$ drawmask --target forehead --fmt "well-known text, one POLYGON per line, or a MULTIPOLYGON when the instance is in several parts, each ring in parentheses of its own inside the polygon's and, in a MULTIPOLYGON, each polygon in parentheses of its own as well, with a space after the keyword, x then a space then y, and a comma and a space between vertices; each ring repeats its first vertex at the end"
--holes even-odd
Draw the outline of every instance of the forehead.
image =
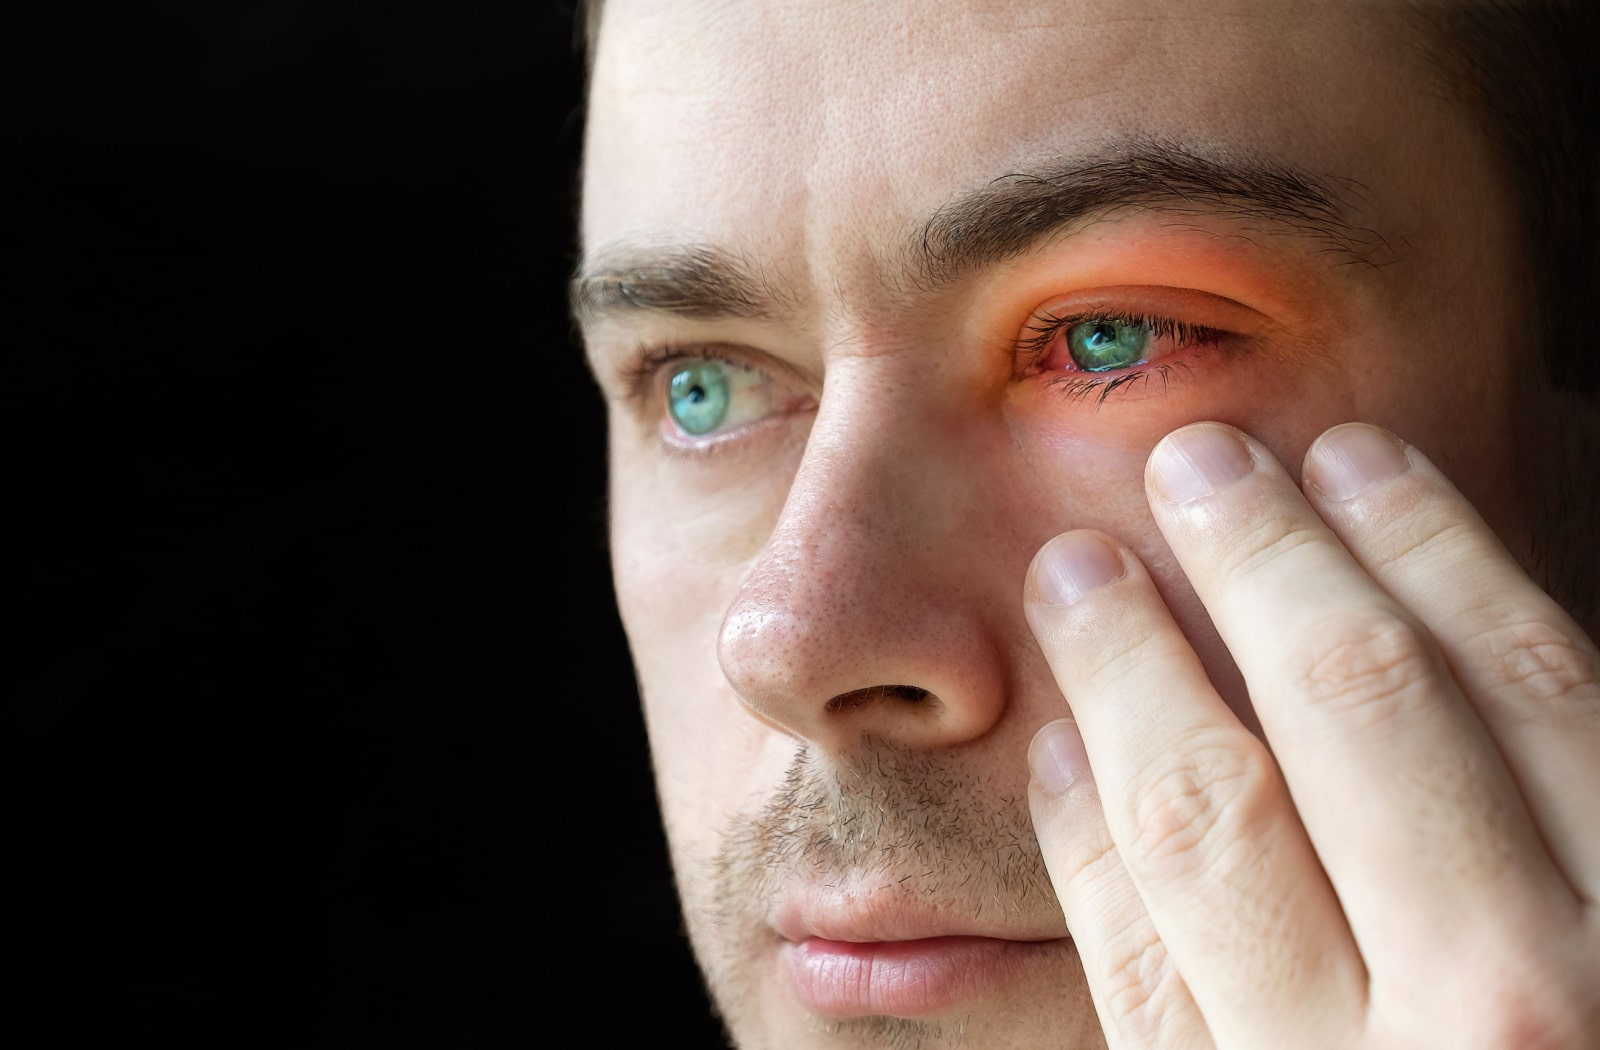
POLYGON ((1059 158, 1102 152, 1129 138, 1170 142, 1202 155, 1263 157, 1358 186, 1362 205, 1404 224, 1407 187, 1461 159, 1458 139, 1472 130, 1445 94, 1400 0, 1320 2, 1309 0, 1046 0, 858 2, 759 0, 608 0, 595 61, 585 150, 583 242, 590 253, 612 243, 706 243, 846 282, 859 266, 881 267, 883 253, 953 195, 1059 158))

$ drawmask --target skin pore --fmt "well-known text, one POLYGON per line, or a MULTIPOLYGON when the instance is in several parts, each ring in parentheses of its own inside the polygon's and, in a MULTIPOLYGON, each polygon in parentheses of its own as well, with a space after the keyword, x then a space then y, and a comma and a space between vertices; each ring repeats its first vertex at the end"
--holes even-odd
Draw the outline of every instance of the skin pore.
POLYGON ((1246 727, 1261 728, 1237 665, 1152 517, 1142 479, 1152 448, 1177 427, 1207 419, 1239 427, 1294 473, 1319 433, 1351 419, 1386 427, 1429 454, 1526 565, 1534 564, 1538 533, 1519 449, 1560 447, 1557 406, 1530 365, 1518 238, 1507 191, 1478 125, 1420 58, 1413 27, 1385 4, 1029 2, 886 4, 607 0, 589 101, 576 314, 610 413, 612 544, 618 602, 636 662, 664 818, 690 935, 718 1008, 739 1047, 1099 1047, 1105 1038, 1028 814, 1028 743, 1040 726, 1069 712, 1019 601, 1033 554, 1064 529, 1097 529, 1140 559, 1219 693, 1246 727), (891 942, 942 937, 958 964, 923 971, 913 958, 893 988, 837 971, 860 962, 810 954, 809 942, 891 942))

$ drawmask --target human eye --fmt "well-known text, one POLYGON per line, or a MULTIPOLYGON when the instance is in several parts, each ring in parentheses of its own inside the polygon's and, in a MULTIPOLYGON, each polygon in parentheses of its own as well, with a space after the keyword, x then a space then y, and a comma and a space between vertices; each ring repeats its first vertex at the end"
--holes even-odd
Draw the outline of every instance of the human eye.
POLYGON ((703 450, 776 416, 803 409, 806 399, 767 370, 730 351, 716 346, 666 347, 642 350, 629 378, 634 399, 659 419, 662 438, 669 446, 684 450, 703 450))
POLYGON ((1037 378, 1068 397, 1104 403, 1108 397, 1144 391, 1153 385, 1163 392, 1177 372, 1188 369, 1204 353, 1221 345, 1229 333, 1217 328, 1181 320, 1142 309, 1131 309, 1104 303, 1076 303, 1042 307, 1033 313, 1015 344, 1014 356, 1019 377, 1037 378))

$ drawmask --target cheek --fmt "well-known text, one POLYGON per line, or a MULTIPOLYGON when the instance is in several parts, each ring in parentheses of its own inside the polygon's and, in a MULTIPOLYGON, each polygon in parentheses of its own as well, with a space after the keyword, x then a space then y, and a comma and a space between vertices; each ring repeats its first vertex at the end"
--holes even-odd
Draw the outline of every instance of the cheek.
POLYGON ((1203 663, 1215 687, 1249 727, 1258 728, 1242 677, 1151 515, 1144 487, 1144 469, 1150 453, 1165 435, 1191 422, 1220 421, 1237 427, 1261 441, 1296 478, 1306 450, 1323 430, 1354 417, 1362 398, 1341 376, 1305 364, 1239 361, 1222 373, 1191 384, 1180 396, 1103 406, 1097 411, 1066 410, 1047 392, 1025 394, 1014 406, 1018 442, 1049 501, 1040 510, 1054 526, 1049 535, 1070 528, 1092 528, 1106 533, 1132 550, 1148 568, 1166 604, 1203 663))
POLYGON ((1152 450, 1169 433, 1192 422, 1215 421, 1235 426, 1262 441, 1292 475, 1298 477, 1305 450, 1323 430, 1352 418, 1361 400, 1340 375, 1299 362, 1242 358, 1195 376, 1170 394, 1107 402, 1103 405, 1065 404, 1050 389, 1036 385, 1020 391, 1011 405, 1015 441, 1042 484, 1038 487, 1055 495, 1054 516, 1063 528, 1095 528, 1114 536, 1147 560, 1166 561, 1167 549, 1155 527, 1144 491, 1144 468, 1152 450))
POLYGON ((611 506, 611 547, 618 608, 642 690, 653 737, 684 731, 685 726, 715 727, 722 719, 714 717, 726 690, 716 658, 716 644, 722 618, 739 584, 742 566, 728 558, 728 545, 717 541, 724 534, 704 512, 688 518, 660 512, 661 503, 632 485, 619 485, 611 506), (656 713, 674 711, 675 722, 656 724, 656 713))
POLYGON ((618 601, 637 676, 658 799, 678 877, 687 884, 699 882, 733 811, 750 804, 749 795, 765 768, 762 750, 772 732, 742 711, 742 703, 729 687, 717 661, 717 635, 735 581, 729 571, 714 569, 690 547, 668 542, 666 552, 643 541, 636 531, 623 526, 617 538, 618 601))
POLYGON ((660 463, 659 456, 620 456, 611 476, 610 537, 617 602, 639 684, 659 796, 675 857, 707 855, 730 810, 744 804, 758 778, 752 771, 784 758, 764 755, 772 732, 743 712, 718 663, 717 642, 723 618, 781 506, 784 487, 769 482, 718 487, 695 483, 695 473, 714 473, 717 464, 660 463))

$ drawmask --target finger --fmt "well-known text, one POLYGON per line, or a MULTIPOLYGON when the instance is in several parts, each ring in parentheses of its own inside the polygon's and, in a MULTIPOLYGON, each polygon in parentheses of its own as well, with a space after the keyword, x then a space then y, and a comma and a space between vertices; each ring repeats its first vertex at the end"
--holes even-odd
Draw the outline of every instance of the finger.
POLYGON ((1307 1024, 1358 1013, 1366 976, 1336 899, 1296 815, 1272 758, 1211 687, 1202 667, 1137 558, 1094 532, 1060 535, 1040 550, 1029 573, 1028 619, 1082 734, 1111 837, 1156 930, 1219 1045, 1292 1045, 1307 1024))
POLYGON ((1352 423, 1326 432, 1308 451, 1304 473, 1306 490, 1325 521, 1368 573, 1428 628, 1506 760, 1549 849, 1571 884, 1591 902, 1600 901, 1600 836, 1595 835, 1595 801, 1600 799, 1600 653, 1571 616, 1530 579, 1471 505, 1421 452, 1377 428, 1352 423))
POLYGON ((1231 427, 1198 423, 1173 433, 1151 455, 1147 475, 1155 519, 1239 666, 1298 809, 1370 968, 1378 964, 1416 968, 1424 945, 1440 964, 1463 955, 1510 915, 1526 915, 1564 885, 1537 836, 1511 775, 1424 626, 1367 575, 1266 450, 1231 427))
POLYGON ((1203 1047, 1214 1045, 1188 989, 1169 956, 1121 860, 1107 826, 1077 727, 1070 719, 1060 719, 1041 728, 1030 745, 1030 811, 1045 863, 1083 965, 1094 1005, 1110 1048, 1203 1047))

